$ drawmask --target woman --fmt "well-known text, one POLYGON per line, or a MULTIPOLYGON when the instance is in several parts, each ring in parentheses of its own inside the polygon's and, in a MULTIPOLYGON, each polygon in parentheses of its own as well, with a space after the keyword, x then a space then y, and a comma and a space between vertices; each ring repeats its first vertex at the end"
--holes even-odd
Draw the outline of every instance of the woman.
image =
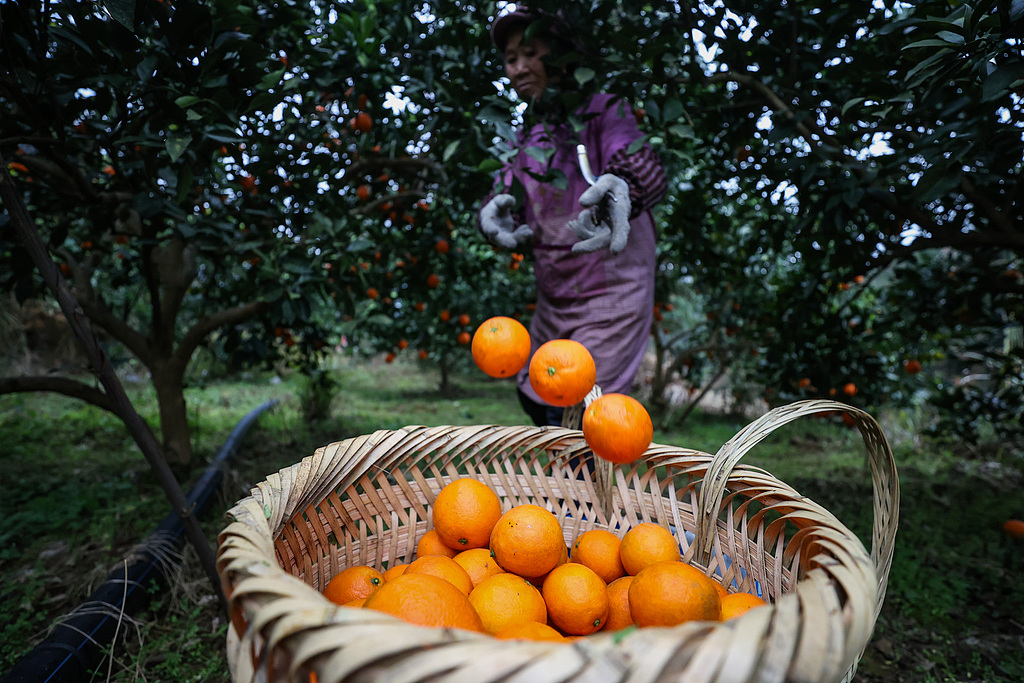
MULTIPOLYGON (((534 252, 538 299, 530 330, 534 350, 549 339, 571 338, 585 345, 595 358, 598 384, 604 393, 629 393, 647 346, 653 309, 655 259, 655 232, 651 209, 665 194, 667 182, 659 160, 647 144, 632 152, 631 145, 641 137, 632 110, 622 99, 598 93, 572 109, 561 107, 559 93, 573 81, 571 70, 554 66, 571 60, 577 46, 559 17, 520 8, 495 20, 491 28, 492 41, 504 58, 505 70, 518 96, 530 104, 526 117, 533 122, 518 133, 516 158, 498 174, 493 195, 486 199, 480 214, 481 230, 495 246, 511 249, 529 242, 534 252), (577 146, 583 145, 596 178, 583 175, 577 146), (513 190, 524 199, 519 204, 512 195, 513 190)), ((516 379, 522 407, 537 425, 561 425, 562 409, 546 405, 533 391, 525 368, 516 379)))

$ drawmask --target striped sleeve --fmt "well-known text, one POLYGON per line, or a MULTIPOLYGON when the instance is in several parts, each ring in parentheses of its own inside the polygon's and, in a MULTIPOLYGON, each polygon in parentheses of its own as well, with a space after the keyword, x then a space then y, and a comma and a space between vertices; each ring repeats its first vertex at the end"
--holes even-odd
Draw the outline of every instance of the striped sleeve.
POLYGON ((649 146, 645 145, 637 153, 629 154, 622 148, 613 155, 603 172, 621 177, 628 184, 631 204, 631 219, 653 208, 666 194, 668 181, 659 158, 649 146))

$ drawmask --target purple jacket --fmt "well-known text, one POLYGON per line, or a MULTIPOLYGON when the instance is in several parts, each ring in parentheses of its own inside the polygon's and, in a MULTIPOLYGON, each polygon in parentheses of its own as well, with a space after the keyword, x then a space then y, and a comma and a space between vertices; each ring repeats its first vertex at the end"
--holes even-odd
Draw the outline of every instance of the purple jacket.
MULTIPOLYGON (((519 155, 498 176, 494 191, 507 192, 514 176, 525 188, 525 204, 518 208, 517 221, 532 226, 538 301, 530 328, 534 350, 549 339, 567 338, 582 342, 595 357, 598 384, 604 393, 629 393, 648 342, 652 320, 655 264, 655 231, 650 209, 665 193, 666 181, 659 162, 648 146, 630 155, 626 150, 641 135, 631 109, 624 100, 601 94, 593 96, 576 116, 585 123, 577 135, 570 123, 541 123, 518 135, 519 155), (580 213, 579 197, 589 186, 579 170, 576 144, 585 144, 594 175, 613 173, 627 180, 634 212, 626 248, 615 256, 606 250, 574 255, 570 248, 579 240, 566 224, 580 213), (564 190, 538 180, 528 172, 543 176, 554 168, 564 173, 568 184, 564 190), (549 158, 546 153, 531 155, 526 149, 555 150, 549 158)), ((520 388, 533 400, 541 402, 530 386, 526 368, 517 379, 520 388)))

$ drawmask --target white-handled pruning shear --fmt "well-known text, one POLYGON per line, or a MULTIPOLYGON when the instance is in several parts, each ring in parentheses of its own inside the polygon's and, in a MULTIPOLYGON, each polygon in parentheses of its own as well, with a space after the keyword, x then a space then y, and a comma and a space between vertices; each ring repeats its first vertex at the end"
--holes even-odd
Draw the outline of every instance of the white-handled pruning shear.
POLYGON ((596 179, 592 172, 589 162, 586 147, 582 144, 578 144, 577 149, 578 159, 580 168, 583 178, 587 181, 589 185, 595 185, 596 179))
MULTIPOLYGON (((578 160, 582 176, 587 181, 589 185, 593 186, 596 182, 596 177, 594 176, 590 166, 586 148, 584 144, 577 144, 577 150, 578 160)), ((617 201, 616 197, 609 192, 609 196, 613 201, 617 201)))

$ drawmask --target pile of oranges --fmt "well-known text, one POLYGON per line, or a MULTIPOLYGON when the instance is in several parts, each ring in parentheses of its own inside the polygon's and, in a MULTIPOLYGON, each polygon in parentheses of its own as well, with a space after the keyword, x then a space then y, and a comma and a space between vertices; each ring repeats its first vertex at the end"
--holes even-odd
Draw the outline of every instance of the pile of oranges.
POLYGON ((530 504, 518 505, 503 513, 498 495, 484 483, 468 477, 453 480, 440 491, 433 506, 433 528, 419 540, 415 561, 381 570, 370 566, 351 566, 334 575, 323 591, 325 596, 339 605, 383 611, 420 626, 457 628, 486 633, 497 638, 566 641, 604 631, 617 631, 628 627, 671 626, 693 620, 715 621, 729 619, 766 602, 751 593, 729 593, 723 585, 681 560, 679 544, 667 528, 648 522, 628 529, 621 539, 609 530, 593 529, 581 533, 568 548, 558 518, 545 508, 530 504))

